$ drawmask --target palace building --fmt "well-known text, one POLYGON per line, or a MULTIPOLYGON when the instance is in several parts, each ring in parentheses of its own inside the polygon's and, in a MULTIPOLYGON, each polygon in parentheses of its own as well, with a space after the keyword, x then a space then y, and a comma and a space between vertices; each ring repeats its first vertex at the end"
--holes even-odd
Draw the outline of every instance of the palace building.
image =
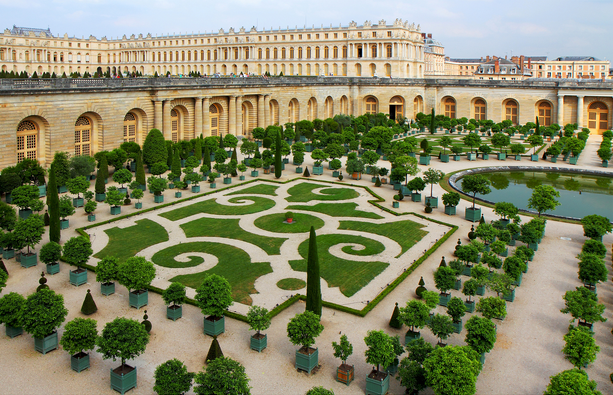
POLYGON ((609 80, 478 79, 445 75, 444 47, 430 36, 422 34, 418 26, 397 19, 391 26, 380 20, 378 25, 350 23, 348 27, 237 31, 163 37, 141 36, 117 40, 56 37, 48 30, 15 28, 0 35, 0 67, 4 70, 52 73, 138 71, 150 77, 120 78, 0 79, 0 168, 12 165, 25 157, 38 159, 44 167, 50 164, 55 151, 65 151, 72 155, 83 155, 116 148, 124 141, 143 143, 149 130, 159 128, 169 141, 230 133, 249 137, 253 128, 302 120, 324 119, 339 114, 359 116, 365 113, 384 113, 412 118, 419 112, 434 112, 455 118, 493 119, 496 123, 509 118, 515 125, 539 120, 541 125, 575 123, 599 134, 611 127, 613 104, 613 83, 609 80), (206 78, 176 78, 191 71, 207 74, 206 78), (253 76, 211 78, 216 73, 223 75, 242 72, 253 76), (161 75, 170 72, 174 77, 150 78, 156 72, 161 75), (284 76, 264 77, 266 71, 273 75, 283 72, 284 76))

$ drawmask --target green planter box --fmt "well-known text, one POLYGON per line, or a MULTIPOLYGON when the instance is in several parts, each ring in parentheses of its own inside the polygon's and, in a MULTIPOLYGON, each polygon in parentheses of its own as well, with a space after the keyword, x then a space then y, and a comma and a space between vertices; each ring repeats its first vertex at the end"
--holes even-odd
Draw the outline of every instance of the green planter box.
POLYGON ((181 198, 182 196, 182 192, 175 192, 175 198, 181 198))
POLYGON ((449 155, 443 155, 443 153, 440 157, 441 162, 446 163, 450 162, 449 161, 449 155))
POLYGON ((421 202, 421 193, 412 193, 411 196, 411 200, 414 202, 421 202))
POLYGON ((69 280, 71 284, 75 286, 79 286, 87 283, 87 279, 88 273, 87 269, 77 269, 75 270, 71 270, 69 273, 69 280))
POLYGON ((573 165, 577 165, 577 163, 578 157, 572 157, 570 158, 569 159, 569 163, 573 165))
POLYGON ((38 186, 39 192, 39 197, 45 197, 47 189, 46 190, 46 185, 40 185, 38 186))
POLYGON ((111 215, 119 215, 121 212, 121 206, 111 206, 110 211, 111 215))
POLYGON ((256 338, 257 334, 254 334, 254 335, 250 337, 250 348, 253 350, 260 352, 267 347, 267 335, 265 334, 260 334, 261 338, 256 338))
POLYGON ((144 289, 146 290, 143 290, 133 291, 129 293, 129 305, 132 307, 139 309, 144 306, 148 305, 148 290, 144 289))
POLYGON ((26 219, 32 214, 32 210, 30 209, 20 209, 19 212, 19 218, 22 219, 26 219))
POLYGON ((142 202, 139 202, 135 203, 135 208, 138 209, 142 209, 142 202))
POLYGON ((466 265, 463 270, 462 275, 469 276, 471 276, 472 266, 473 265, 466 265))
POLYGON ((481 216, 481 209, 479 208, 474 208, 476 209, 470 208, 466 208, 465 211, 465 219, 466 219, 472 222, 476 222, 480 220, 481 216))
POLYGON ((95 200, 98 202, 104 202, 104 201, 106 198, 106 194, 104 193, 96 193, 95 196, 95 200))
POLYGON ((485 293, 485 286, 478 286, 477 289, 476 294, 480 296, 483 296, 485 293))
POLYGON ((200 186, 198 185, 193 185, 191 188, 192 193, 199 193, 200 191, 200 186))
POLYGON ((245 176, 244 175, 240 175, 239 177, 239 181, 244 181, 245 180, 245 176))
POLYGON ((204 334, 206 334, 213 337, 225 332, 225 318, 223 315, 220 319, 214 320, 212 319, 216 317, 209 316, 204 318, 204 334))
POLYGON ((232 183, 232 179, 229 177, 225 177, 223 180, 223 184, 230 184, 232 183))
POLYGON ((415 332, 408 330, 405 334, 405 345, 407 345, 413 341, 420 338, 421 336, 420 332, 415 332))
POLYGON ((216 188, 216 183, 210 183, 210 188, 212 189, 216 188))
POLYGON ((22 334, 23 334, 23 328, 21 327, 14 327, 7 324, 5 324, 5 332, 8 337, 13 338, 22 334))
POLYGON ((454 328, 454 333, 458 333, 458 334, 462 332, 463 324, 462 320, 460 318, 460 322, 456 323, 451 322, 454 328))
POLYGON ((304 354, 299 351, 301 350, 296 350, 296 358, 295 367, 296 369, 306 371, 307 373, 311 373, 312 369, 318 366, 318 349, 309 349, 314 351, 310 354, 304 354))
POLYGON ((454 284, 453 290, 461 290, 462 286, 462 280, 459 278, 457 278, 454 284))
POLYGON ((538 243, 529 243, 528 246, 530 248, 536 252, 538 249, 538 243))
POLYGON ((489 160, 489 154, 482 154, 482 159, 485 160, 489 160))
POLYGON ((531 161, 536 162, 538 162, 539 158, 538 159, 538 154, 532 154, 531 157, 531 161))
POLYGON ((467 153, 467 157, 469 161, 475 161, 476 159, 476 153, 467 153))
POLYGON ((551 157, 550 159, 551 163, 557 163, 557 157, 551 157))
POLYGON ((84 199, 82 198, 73 198, 73 206, 76 208, 83 207, 84 205, 84 199))
POLYGON ((509 295, 503 295, 502 298, 503 299, 506 301, 510 302, 514 302, 515 296, 515 289, 513 289, 509 295))
MULTIPOLYGON (((121 373, 116 373, 112 368, 110 371, 111 385, 111 389, 112 389, 123 394, 131 389, 136 388, 137 384, 137 368, 134 366, 133 370, 125 374, 121 373)), ((130 365, 124 365, 129 366, 130 365)))
POLYGON ((14 257, 15 256, 15 252, 14 249, 4 249, 2 252, 2 257, 5 259, 10 259, 14 257))
POLYGON ((323 175, 323 170, 324 170, 323 166, 313 166, 312 169, 312 174, 315 175, 323 175))
POLYGON ((439 296, 439 305, 442 306, 446 307, 451 298, 451 293, 445 294, 440 293, 439 296))
POLYGON ((71 369, 77 372, 80 372, 90 367, 90 363, 89 354, 85 353, 80 353, 71 356, 71 369))
POLYGON ((445 211, 444 209, 445 214, 450 215, 456 215, 456 206, 445 206, 445 211))
POLYGON ((517 281, 514 281, 512 284, 516 286, 521 286, 522 281, 523 277, 523 273, 520 273, 520 275, 517 281))
POLYGON ((38 262, 38 258, 36 253, 32 253, 28 255, 26 254, 22 254, 21 262, 20 263, 22 267, 27 268, 31 267, 36 266, 38 262))
POLYGON ((34 338, 35 344, 35 350, 43 354, 43 355, 58 348, 58 335, 56 330, 53 333, 43 338, 34 338))
POLYGON ((96 219, 96 215, 94 214, 88 214, 87 219, 88 217, 88 222, 94 222, 96 219))
POLYGON ((60 229, 67 229, 69 226, 69 220, 67 219, 63 220, 60 220, 60 229))
POLYGON ((164 196, 162 195, 154 195, 154 202, 157 203, 163 203, 164 201, 164 196))
POLYGON ((393 208, 399 208, 399 202, 397 201, 392 202, 393 204, 393 208))
POLYGON ((389 375, 394 376, 398 371, 399 360, 396 357, 391 364, 387 367, 386 366, 386 371, 389 375))
POLYGON ((424 156, 420 155, 419 160, 419 164, 422 165, 430 165, 431 157, 430 155, 426 155, 424 156))
POLYGON ((466 312, 469 313, 473 313, 475 310, 475 301, 469 301, 471 302, 465 301, 464 304, 466 308, 466 312))
POLYGON ((609 161, 604 160, 603 162, 602 160, 602 167, 608 168, 609 161))
POLYGON ((522 159, 521 155, 515 155, 515 160, 517 161, 521 161, 522 159))
POLYGON ((333 177, 337 178, 339 175, 340 174, 339 171, 333 171, 332 173, 333 177))
POLYGON ((498 153, 497 155, 497 159, 500 160, 504 160, 502 161, 506 160, 506 153, 498 153))
POLYGON ((6 203, 11 204, 12 204, 12 194, 10 193, 6 193, 5 197, 6 201, 6 203))
POLYGON ((174 305, 170 306, 167 306, 167 319, 170 319, 174 321, 182 317, 182 306, 180 305, 174 305))
POLYGON ((47 274, 53 275, 59 273, 60 269, 60 267, 59 262, 56 262, 52 264, 46 264, 46 270, 47 274))
POLYGON ((66 186, 60 186, 56 189, 58 189, 58 193, 66 193, 68 190, 66 186))
POLYGON ((425 200, 426 206, 429 202, 432 208, 438 208, 438 197, 426 197, 425 200))
POLYGON ((101 283, 101 293, 106 296, 107 296, 111 295, 115 293, 115 284, 114 282, 110 282, 108 283, 101 283))
POLYGON ((373 379, 367 376, 366 379, 366 395, 384 395, 388 393, 389 387, 389 381, 390 375, 386 374, 385 378, 381 381, 373 379))
POLYGON ((251 176, 254 177, 258 177, 259 175, 259 171, 255 170, 252 170, 251 172, 251 176))

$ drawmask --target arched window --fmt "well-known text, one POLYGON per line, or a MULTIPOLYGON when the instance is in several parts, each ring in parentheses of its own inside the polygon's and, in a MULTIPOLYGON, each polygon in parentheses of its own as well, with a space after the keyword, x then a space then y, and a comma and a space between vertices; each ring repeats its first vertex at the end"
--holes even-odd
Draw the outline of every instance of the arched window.
POLYGON ((375 98, 371 96, 371 97, 366 98, 365 105, 366 103, 366 113, 369 114, 377 114, 377 102, 375 98))
POLYGON ((173 143, 175 143, 179 141, 179 123, 180 119, 179 113, 177 110, 173 109, 171 111, 171 129, 172 133, 171 136, 173 143))
POLYGON ((270 48, 266 48, 266 59, 270 59, 270 48))
POLYGON ((294 48, 292 47, 290 47, 289 54, 290 59, 293 59, 294 57, 294 48))
POLYGON ((453 119, 456 118, 456 102, 454 98, 449 97, 444 100, 444 114, 445 116, 453 119))
POLYGON ((309 59, 311 58, 311 47, 307 47, 306 54, 306 58, 309 59))
POLYGON ((474 103, 474 119, 478 121, 481 120, 486 120, 486 105, 485 101, 481 99, 477 99, 474 103))
POLYGON ((232 59, 236 60, 239 59, 239 52, 238 48, 234 48, 234 58, 232 59))
POLYGON ((327 59, 329 58, 329 48, 330 47, 326 46, 324 48, 324 58, 327 59))
POLYGON ((211 136, 217 136, 219 132, 219 122, 220 112, 218 107, 216 104, 212 104, 209 108, 210 130, 211 136))
POLYGON ((588 128, 593 129, 596 133, 600 134, 608 129, 608 109, 605 103, 599 102, 595 102, 589 105, 588 112, 588 128))
POLYGON ((542 126, 550 126, 551 124, 551 113, 552 107, 550 103, 546 102, 541 102, 538 106, 538 114, 539 124, 542 126))
POLYGON ((275 48, 273 50, 273 57, 274 59, 278 59, 278 50, 279 49, 275 48))
POLYGON ((302 47, 299 47, 298 50, 298 59, 302 59, 303 55, 303 51, 302 47))
POLYGON ((281 53, 281 58, 284 59, 286 58, 286 48, 282 48, 281 53))
POLYGON ((343 58, 347 58, 347 46, 343 46, 342 51, 342 56, 343 58))
POLYGON ((371 58, 376 58, 377 56, 377 44, 372 44, 371 47, 371 58))
POLYGON ((130 112, 125 115, 124 121, 124 125, 123 136, 124 142, 136 142, 136 132, 137 120, 134 114, 130 112))
POLYGON ((262 59, 262 50, 260 47, 258 50, 258 59, 262 59))
POLYGON ((333 48, 333 56, 336 60, 337 59, 339 55, 338 48, 339 47, 335 46, 333 48))
POLYGON ((324 117, 327 118, 332 118, 334 113, 334 103, 332 97, 327 97, 325 101, 325 112, 324 117))
POLYGON ((17 129, 17 162, 21 162, 24 158, 33 159, 37 159, 37 148, 38 134, 39 130, 35 122, 25 120, 20 123, 17 129))
POLYGON ((86 117, 79 117, 75 124, 75 141, 74 148, 75 156, 82 155, 90 155, 92 126, 92 123, 90 119, 86 117))
POLYGON ((518 124, 518 103, 513 100, 509 100, 505 102, 505 118, 506 120, 510 120, 513 122, 513 126, 518 124))
POLYGON ((274 125, 279 123, 279 106, 277 101, 273 99, 274 100, 270 100, 269 104, 270 116, 271 117, 270 122, 274 125))
POLYGON ((341 114, 348 115, 348 99, 346 96, 342 96, 340 100, 340 112, 341 114))
POLYGON ((414 99, 414 111, 413 118, 415 118, 418 113, 423 112, 423 100, 421 96, 416 96, 414 99))
POLYGON ((320 47, 315 47, 315 58, 318 59, 320 58, 320 47))

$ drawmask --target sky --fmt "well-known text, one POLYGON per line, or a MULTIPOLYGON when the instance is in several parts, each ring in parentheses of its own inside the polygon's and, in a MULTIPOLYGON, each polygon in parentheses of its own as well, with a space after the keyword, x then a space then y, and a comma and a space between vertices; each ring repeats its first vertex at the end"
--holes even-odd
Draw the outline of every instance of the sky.
POLYGON ((443 44, 446 55, 452 58, 476 58, 489 55, 504 56, 520 55, 533 56, 548 56, 551 60, 561 56, 593 56, 600 59, 613 60, 613 45, 609 42, 613 29, 610 18, 613 13, 613 0, 518 0, 510 1, 488 0, 301 0, 231 0, 214 1, 193 0, 188 2, 158 0, 0 0, 0 28, 25 27, 50 28, 53 35, 88 36, 114 38, 133 34, 154 35, 207 32, 245 28, 270 29, 321 26, 347 26, 352 20, 361 25, 368 19, 374 24, 383 19, 390 25, 397 18, 421 25, 421 32, 433 33, 433 38, 443 44))

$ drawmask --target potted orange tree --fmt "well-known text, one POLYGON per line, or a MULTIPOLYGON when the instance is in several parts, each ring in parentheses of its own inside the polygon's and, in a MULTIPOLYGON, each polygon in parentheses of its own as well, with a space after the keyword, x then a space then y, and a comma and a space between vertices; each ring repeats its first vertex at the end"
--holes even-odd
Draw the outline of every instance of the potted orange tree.
POLYGON ((224 278, 216 274, 211 274, 205 278, 200 286, 196 291, 196 300, 202 312, 206 316, 204 319, 204 333, 214 337, 225 332, 225 323, 224 312, 233 302, 230 283, 224 278))
POLYGON ((29 296, 23 305, 21 313, 23 329, 34 337, 36 351, 45 354, 50 351, 57 349, 59 342, 57 329, 64 321, 68 312, 64 305, 64 297, 47 288, 42 288, 29 296))
POLYGON ((167 318, 175 321, 182 317, 182 305, 186 300, 186 290, 184 285, 178 282, 172 282, 169 286, 162 294, 162 298, 167 305, 167 318))
POLYGON ((300 349, 296 351, 296 357, 295 368, 310 373, 318 364, 318 349, 310 347, 315 343, 315 339, 322 332, 324 328, 319 321, 320 317, 316 314, 307 310, 302 313, 298 314, 291 319, 287 326, 287 331, 290 342, 295 345, 301 345, 300 349))
POLYGON ((337 369, 337 373, 336 380, 347 385, 348 385, 353 381, 354 377, 354 366, 346 363, 347 359, 353 352, 353 346, 348 340, 346 335, 342 335, 340 338, 340 343, 332 342, 332 344, 334 351, 334 357, 339 358, 342 363, 337 369))
POLYGON ((101 293, 106 296, 110 295, 115 293, 115 285, 114 281, 117 281, 118 273, 119 261, 116 257, 108 256, 99 261, 96 267, 96 281, 101 282, 101 293))
POLYGON ((372 371, 366 378, 366 392, 373 394, 387 394, 389 387, 389 379, 390 375, 385 370, 381 370, 381 366, 386 367, 392 364, 395 356, 394 351, 394 342, 392 337, 383 331, 369 330, 364 340, 368 348, 365 353, 367 363, 373 365, 372 371))
POLYGON ((153 264, 142 257, 129 257, 125 262, 119 264, 117 277, 120 284, 125 286, 130 291, 129 296, 129 305, 138 309, 148 304, 148 293, 147 286, 149 286, 155 277, 156 270, 153 264))
POLYGON ((71 368, 78 373, 90 367, 90 362, 89 355, 86 351, 94 349, 98 333, 96 327, 96 320, 77 317, 65 325, 64 332, 60 341, 61 346, 71 355, 71 368))
POLYGON ((259 306, 253 305, 249 310, 247 316, 248 321, 251 330, 256 330, 255 334, 251 336, 250 345, 251 349, 260 352, 267 347, 267 335, 260 332, 269 328, 271 323, 270 318, 268 314, 268 310, 259 306))
POLYGON ((88 274, 87 269, 82 267, 82 266, 86 264, 93 251, 89 239, 83 236, 76 237, 73 237, 64 244, 64 257, 65 261, 73 265, 77 266, 77 269, 70 271, 69 281, 72 285, 79 286, 87 283, 87 278, 88 274))

